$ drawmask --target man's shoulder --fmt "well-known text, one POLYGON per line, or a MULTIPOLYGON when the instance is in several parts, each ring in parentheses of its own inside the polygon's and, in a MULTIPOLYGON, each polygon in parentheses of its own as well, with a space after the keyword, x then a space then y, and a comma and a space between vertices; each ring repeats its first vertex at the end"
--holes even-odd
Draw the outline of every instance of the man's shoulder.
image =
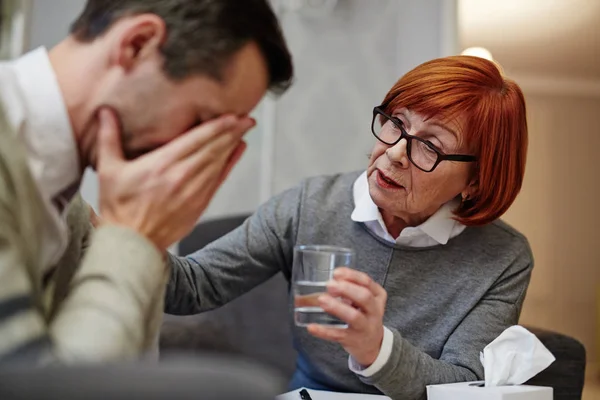
MULTIPOLYGON (((37 273, 36 264, 38 259, 37 255, 40 243, 40 233, 41 213, 40 208, 41 198, 34 185, 22 146, 13 133, 3 111, 0 106, 0 241, 5 240, 9 245, 2 248, 4 255, 8 254, 17 255, 18 259, 29 268, 31 274, 37 273)), ((17 264, 11 266, 5 263, 0 268, 19 268, 17 264)))
POLYGON ((24 97, 19 82, 18 77, 13 68, 11 68, 9 62, 0 63, 0 107, 3 119, 10 126, 10 132, 4 131, 3 134, 9 133, 13 136, 17 136, 17 131, 24 122, 26 118, 27 108, 25 104, 24 97))
POLYGON ((0 103, 0 184, 1 189, 14 191, 14 185, 18 184, 22 177, 18 175, 26 176, 29 172, 25 155, 21 144, 17 139, 13 128, 9 122, 8 117, 4 109, 1 100, 0 103))
POLYGON ((32 220, 36 218, 41 201, 40 195, 35 186, 27 161, 26 155, 21 142, 17 138, 12 127, 7 120, 6 115, 0 104, 0 197, 3 209, 10 214, 14 214, 17 209, 22 210, 25 214, 29 215, 32 220))

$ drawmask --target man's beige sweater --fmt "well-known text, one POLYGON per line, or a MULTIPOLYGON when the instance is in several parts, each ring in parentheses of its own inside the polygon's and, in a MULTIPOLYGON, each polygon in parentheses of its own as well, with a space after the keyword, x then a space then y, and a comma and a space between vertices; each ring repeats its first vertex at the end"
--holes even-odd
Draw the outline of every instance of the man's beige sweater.
POLYGON ((161 321, 165 286, 168 274, 162 254, 146 239, 129 229, 108 224, 92 231, 89 216, 89 208, 78 195, 70 205, 67 219, 70 232, 69 245, 58 264, 45 276, 39 255, 42 238, 40 232, 43 204, 40 195, 28 168, 25 152, 0 108, 0 363, 19 361, 40 364, 52 362, 92 362, 134 358, 150 348, 155 340, 161 321))

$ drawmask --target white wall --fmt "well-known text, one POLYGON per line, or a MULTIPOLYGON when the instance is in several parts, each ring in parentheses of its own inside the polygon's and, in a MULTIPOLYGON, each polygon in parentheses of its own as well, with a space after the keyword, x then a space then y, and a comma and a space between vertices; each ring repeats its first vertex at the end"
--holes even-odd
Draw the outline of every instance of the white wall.
POLYGON ((67 34, 71 23, 84 7, 85 0, 31 0, 31 6, 29 47, 34 48, 42 46, 52 47, 64 38, 67 34))
POLYGON ((375 8, 372 3, 359 0, 341 0, 331 14, 320 17, 306 17, 297 13, 282 14, 282 23, 295 59, 297 82, 277 105, 272 190, 278 192, 296 183, 304 177, 363 168, 374 139, 370 132, 372 108, 380 103, 388 89, 402 74, 416 64, 440 55, 440 40, 435 28, 422 30, 422 26, 439 27, 440 16, 436 1, 404 2, 393 0, 378 0, 375 8))

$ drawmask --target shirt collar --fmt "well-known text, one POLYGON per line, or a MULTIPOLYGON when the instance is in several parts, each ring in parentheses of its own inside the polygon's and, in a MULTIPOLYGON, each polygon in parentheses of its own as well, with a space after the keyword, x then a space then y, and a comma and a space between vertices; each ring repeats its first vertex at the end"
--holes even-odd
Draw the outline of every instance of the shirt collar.
POLYGON ((453 212, 458 206, 456 199, 449 202, 444 204, 433 215, 420 225, 416 227, 441 244, 447 244, 452 235, 453 230, 456 224, 460 224, 452 218, 455 216, 453 212))
POLYGON ((26 108, 26 117, 17 131, 19 135, 24 135, 29 163, 35 180, 46 196, 53 198, 78 181, 81 176, 81 170, 78 151, 65 102, 54 71, 45 48, 41 47, 15 60, 10 63, 26 108))
POLYGON ((362 222, 377 221, 381 216, 377 206, 373 201, 370 195, 369 190, 367 176, 367 172, 365 171, 355 180, 353 187, 353 194, 355 207, 351 215, 352 220, 356 222, 362 222))
MULTIPOLYGON (((453 211, 458 205, 456 199, 443 205, 440 209, 424 222, 416 227, 409 227, 404 229, 400 234, 400 238, 404 236, 413 235, 415 231, 419 232, 430 237, 440 244, 447 244, 452 237, 455 226, 460 223, 453 219, 453 211)), ((366 171, 358 177, 353 186, 353 194, 355 207, 351 215, 352 221, 365 223, 377 221, 381 226, 384 232, 388 232, 378 208, 370 196, 366 171)))

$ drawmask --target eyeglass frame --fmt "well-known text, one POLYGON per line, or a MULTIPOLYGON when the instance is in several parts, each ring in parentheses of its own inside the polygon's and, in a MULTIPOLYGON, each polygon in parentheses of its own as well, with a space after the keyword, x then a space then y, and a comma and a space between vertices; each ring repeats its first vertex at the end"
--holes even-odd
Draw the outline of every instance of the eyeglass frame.
POLYGON ((403 126, 404 124, 399 119, 388 114, 383 109, 384 105, 373 107, 373 117, 371 125, 371 132, 379 141, 389 146, 393 146, 400 142, 402 139, 406 139, 407 143, 406 149, 408 158, 413 165, 424 172, 433 172, 438 165, 443 161, 474 162, 478 160, 477 156, 461 154, 447 154, 440 150, 429 141, 407 133, 403 126), (412 140, 416 140, 424 144, 437 154, 437 159, 431 169, 427 170, 419 166, 412 160, 411 151, 412 144, 411 143, 412 140), (382 115, 394 124, 401 132, 400 136, 394 143, 388 143, 380 138, 375 131, 375 121, 378 115, 382 115))

